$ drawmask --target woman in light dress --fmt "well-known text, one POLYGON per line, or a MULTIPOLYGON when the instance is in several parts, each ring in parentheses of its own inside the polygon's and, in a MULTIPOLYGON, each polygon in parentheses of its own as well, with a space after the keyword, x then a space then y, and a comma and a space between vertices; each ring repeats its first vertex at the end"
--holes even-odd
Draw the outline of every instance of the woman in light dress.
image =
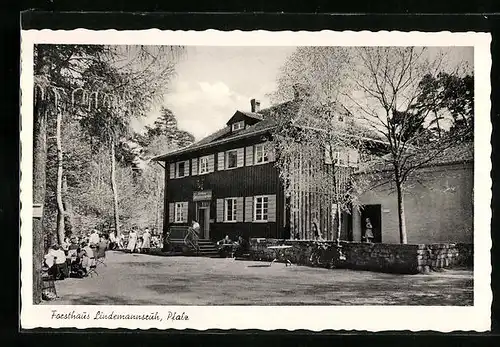
POLYGON ((137 231, 136 233, 135 229, 132 229, 129 234, 127 249, 132 253, 133 253, 136 247, 137 237, 137 231))
POLYGON ((143 241, 142 242, 142 250, 146 253, 148 253, 151 246, 151 233, 149 232, 149 228, 146 227, 144 232, 142 236, 143 241))

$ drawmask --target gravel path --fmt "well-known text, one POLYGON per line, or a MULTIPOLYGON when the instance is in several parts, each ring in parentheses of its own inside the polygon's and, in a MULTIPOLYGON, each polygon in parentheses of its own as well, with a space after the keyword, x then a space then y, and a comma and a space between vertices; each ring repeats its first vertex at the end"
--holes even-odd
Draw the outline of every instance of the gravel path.
POLYGON ((333 270, 300 266, 285 267, 283 263, 276 263, 269 267, 264 262, 237 261, 230 259, 215 259, 196 257, 164 257, 114 252, 107 252, 107 267, 98 267, 99 276, 77 279, 72 278, 56 282, 59 298, 49 304, 90 305, 441 305, 451 305, 458 306, 473 305, 473 275, 471 270, 449 270, 424 275, 401 275, 339 269, 333 270))

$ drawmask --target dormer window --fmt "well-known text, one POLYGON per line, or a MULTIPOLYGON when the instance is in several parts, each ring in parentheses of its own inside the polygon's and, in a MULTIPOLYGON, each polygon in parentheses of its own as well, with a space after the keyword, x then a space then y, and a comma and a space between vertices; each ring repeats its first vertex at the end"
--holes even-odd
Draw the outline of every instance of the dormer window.
POLYGON ((245 124, 243 120, 232 124, 232 130, 233 132, 236 131, 243 129, 244 129, 245 124))

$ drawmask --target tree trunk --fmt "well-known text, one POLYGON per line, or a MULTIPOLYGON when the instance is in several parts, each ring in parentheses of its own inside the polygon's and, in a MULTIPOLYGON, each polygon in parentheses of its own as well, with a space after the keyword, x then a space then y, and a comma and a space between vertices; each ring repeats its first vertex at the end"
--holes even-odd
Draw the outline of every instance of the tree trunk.
POLYGON ((56 133, 57 155, 57 181, 56 190, 57 212, 57 240, 60 246, 63 242, 65 237, 64 214, 64 208, 62 194, 63 167, 63 155, 61 133, 62 113, 60 110, 56 110, 57 114, 56 121, 56 133))
POLYGON ((115 161, 115 144, 114 140, 112 141, 111 142, 110 154, 111 166, 111 184, 113 196, 114 210, 114 219, 115 233, 116 237, 120 237, 119 220, 118 194, 116 183, 115 174, 116 176, 115 161))
POLYGON ((436 111, 434 111, 435 118, 436 120, 436 124, 438 131, 438 137, 441 138, 441 127, 440 127, 438 115, 436 111))
POLYGON ((402 188, 402 184, 397 179, 396 185, 397 191, 398 213, 399 221, 399 225, 400 243, 403 244, 407 244, 407 234, 405 221, 404 202, 404 194, 402 188))
POLYGON ((73 210, 71 201, 68 197, 68 192, 67 181, 66 176, 63 176, 63 194, 64 198, 63 200, 64 204, 65 218, 64 224, 65 228, 65 233, 71 235, 73 232, 73 210))
MULTIPOLYGON (((46 186, 46 170, 47 148, 47 111, 41 100, 37 100, 35 107, 35 114, 33 134, 34 135, 33 148, 33 203, 43 204, 45 200, 46 186)), ((33 218, 33 271, 32 275, 33 283, 33 291, 32 296, 34 304, 40 304, 42 297, 42 293, 41 270, 44 252, 43 216, 42 218, 33 218)))
POLYGON ((337 210, 336 212, 338 221, 337 224, 336 242, 337 246, 340 245, 341 230, 342 226, 341 221, 341 214, 340 205, 337 201, 337 210))
POLYGON ((156 232, 159 232, 160 228, 161 218, 161 206, 162 202, 161 185, 160 177, 161 175, 155 169, 156 173, 156 183, 157 181, 156 191, 157 195, 156 204, 157 209, 156 210, 156 222, 155 229, 156 227, 156 232))

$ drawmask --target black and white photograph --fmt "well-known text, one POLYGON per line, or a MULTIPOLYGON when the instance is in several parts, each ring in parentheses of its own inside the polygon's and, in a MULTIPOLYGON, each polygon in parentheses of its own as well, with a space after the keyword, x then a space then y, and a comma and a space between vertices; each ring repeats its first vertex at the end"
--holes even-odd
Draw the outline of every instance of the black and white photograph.
POLYGON ((484 34, 422 33, 274 33, 194 32, 184 36, 179 32, 119 32, 112 35, 89 31, 46 33, 31 30, 23 33, 22 78, 22 176, 21 189, 22 325, 29 327, 251 328, 400 330, 485 330, 489 329, 490 281, 490 203, 489 36, 484 34))

